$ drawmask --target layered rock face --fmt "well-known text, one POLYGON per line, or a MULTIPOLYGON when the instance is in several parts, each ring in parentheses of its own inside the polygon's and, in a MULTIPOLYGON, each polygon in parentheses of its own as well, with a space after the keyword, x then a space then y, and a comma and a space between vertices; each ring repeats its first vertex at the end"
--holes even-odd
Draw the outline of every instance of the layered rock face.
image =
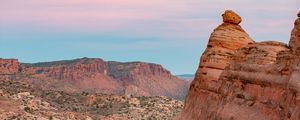
POLYGON ((119 83, 108 76, 107 75, 108 67, 105 61, 101 59, 97 59, 81 58, 83 59, 68 60, 62 61, 50 62, 31 64, 22 64, 21 67, 22 68, 20 72, 22 76, 31 76, 29 77, 18 78, 22 80, 26 79, 30 81, 34 84, 41 85, 47 85, 44 87, 54 88, 59 89, 65 91, 76 91, 80 90, 87 91, 101 91, 107 93, 119 93, 121 92, 119 83))
POLYGON ((105 74, 105 73, 108 68, 105 62, 101 59, 94 59, 82 58, 84 59, 80 59, 65 61, 50 62, 31 64, 23 64, 21 73, 22 72, 26 74, 43 74, 47 76, 50 76, 57 79, 83 79, 80 77, 90 77, 92 76, 88 73, 96 73, 105 74))
MULTIPOLYGON (((205 72, 207 68, 201 66, 207 66, 206 58, 208 57, 207 51, 210 49, 217 49, 212 45, 210 44, 212 40, 210 39, 208 48, 206 50, 202 55, 200 65, 195 78, 191 86, 185 102, 184 110, 178 117, 178 119, 201 120, 276 120, 300 120, 300 74, 298 65, 299 65, 300 58, 297 50, 300 43, 299 38, 299 17, 295 23, 295 27, 293 30, 291 40, 289 46, 279 42, 270 41, 266 42, 256 43, 249 38, 244 43, 234 47, 235 44, 246 40, 244 39, 238 38, 231 41, 228 49, 232 50, 228 58, 221 60, 224 66, 218 65, 218 73, 213 70, 205 72), (214 77, 208 77, 209 74, 214 77)), ((225 33, 229 38, 220 37, 227 40, 235 37, 234 34, 225 33)), ((215 60, 210 64, 217 64, 220 62, 215 60)), ((233 31, 228 28, 224 28, 224 31, 233 31)), ((233 26, 238 26, 234 23, 227 23, 233 26)), ((216 29, 211 35, 212 38, 216 31, 216 29)), ((219 51, 215 54, 219 54, 224 52, 219 51)), ((225 12, 223 17, 229 12, 225 12)))
POLYGON ((160 65, 154 64, 148 64, 140 62, 123 63, 115 62, 109 62, 108 64, 110 69, 109 70, 109 75, 113 78, 117 80, 122 81, 125 83, 125 93, 126 95, 133 94, 145 96, 154 95, 158 95, 169 96, 173 98, 182 99, 185 97, 188 89, 189 85, 187 81, 184 81, 174 76, 160 65))
POLYGON ((20 64, 17 59, 1 59, 0 57, 0 79, 5 80, 11 79, 15 79, 16 77, 17 72, 18 74, 19 68, 19 64, 20 64))
POLYGON ((106 62, 101 59, 85 58, 80 59, 50 62, 47 62, 31 64, 19 63, 18 60, 10 60, 2 59, 0 60, 1 72, 0 79, 5 80, 18 80, 25 81, 37 87, 42 87, 44 89, 52 89, 70 92, 82 92, 80 91, 94 92, 109 93, 125 95, 148 96, 167 96, 178 99, 184 99, 188 91, 189 83, 174 76, 160 65, 140 62, 121 63, 119 62, 106 62))
MULTIPOLYGON (((211 90, 216 91, 215 87, 219 78, 220 75, 223 71, 231 59, 232 56, 235 52, 237 50, 245 45, 254 43, 253 41, 245 31, 239 25, 228 23, 223 23, 215 29, 210 38, 208 44, 207 48, 203 54, 201 58, 201 63, 195 77, 195 79, 201 79, 202 84, 200 86, 199 83, 201 81, 194 81, 193 85, 195 85, 198 87, 205 87, 211 90)), ((225 15, 228 20, 225 21, 231 21, 228 19, 233 18, 237 18, 240 16, 234 16, 237 14, 231 11, 230 12, 226 11, 223 15, 223 18, 225 15)))

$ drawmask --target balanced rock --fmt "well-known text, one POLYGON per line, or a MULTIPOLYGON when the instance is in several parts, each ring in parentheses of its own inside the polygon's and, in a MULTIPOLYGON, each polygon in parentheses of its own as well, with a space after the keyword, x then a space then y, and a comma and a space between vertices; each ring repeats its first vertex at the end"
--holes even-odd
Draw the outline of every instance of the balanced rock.
POLYGON ((236 25, 240 24, 242 20, 240 16, 238 14, 231 10, 226 10, 224 14, 222 15, 223 19, 224 24, 225 23, 229 23, 236 24, 236 25))
POLYGON ((212 33, 206 50, 203 54, 201 58, 199 67, 197 71, 196 76, 190 87, 188 95, 186 99, 183 111, 178 115, 177 119, 182 120, 299 120, 300 116, 300 58, 298 52, 294 52, 300 50, 300 26, 300 17, 295 21, 295 26, 292 32, 291 40, 289 46, 283 43, 271 41, 257 43, 252 41, 250 37, 246 37, 246 34, 241 28, 239 32, 229 29, 240 25, 224 23, 220 26, 212 33), (224 29, 224 32, 220 34, 215 34, 220 32, 220 27, 224 29), (243 37, 236 38, 237 35, 242 35, 243 37))
POLYGON ((214 30, 209 39, 208 45, 200 60, 200 64, 196 73, 195 79, 191 84, 189 93, 186 99, 185 106, 183 111, 179 119, 207 119, 207 111, 204 111, 207 107, 207 105, 212 105, 215 107, 208 107, 210 110, 216 110, 217 105, 214 105, 214 98, 217 92, 219 87, 222 84, 218 80, 225 68, 229 63, 237 50, 249 44, 254 44, 254 42, 247 33, 243 30, 241 26, 237 25, 241 20, 238 15, 231 11, 226 11, 223 17, 224 23, 220 25, 214 30), (236 24, 230 24, 234 22, 236 24))

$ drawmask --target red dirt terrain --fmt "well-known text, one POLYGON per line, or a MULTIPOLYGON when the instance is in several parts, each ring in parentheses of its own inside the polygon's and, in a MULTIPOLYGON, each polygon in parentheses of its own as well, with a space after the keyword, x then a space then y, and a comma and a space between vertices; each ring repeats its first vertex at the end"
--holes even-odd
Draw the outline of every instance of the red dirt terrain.
POLYGON ((143 96, 137 97, 131 96, 96 93, 89 93, 85 92, 79 93, 68 93, 63 91, 51 90, 44 90, 22 82, 9 80, 0 80, 0 119, 3 120, 125 120, 158 119, 164 119, 169 120, 175 117, 177 113, 181 111, 183 104, 181 101, 161 96, 157 96, 147 97, 143 96))

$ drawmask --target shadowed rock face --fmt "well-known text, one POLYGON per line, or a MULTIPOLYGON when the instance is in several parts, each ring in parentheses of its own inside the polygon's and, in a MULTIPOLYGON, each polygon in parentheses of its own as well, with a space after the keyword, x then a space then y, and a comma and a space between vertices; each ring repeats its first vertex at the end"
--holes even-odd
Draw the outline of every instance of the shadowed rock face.
POLYGON ((25 81, 37 87, 42 87, 44 89, 51 89, 72 92, 79 92, 84 91, 93 92, 97 92, 113 94, 144 96, 167 96, 182 100, 186 95, 188 88, 188 82, 180 79, 174 76, 160 65, 140 62, 121 63, 117 62, 106 62, 101 59, 85 58, 80 59, 50 62, 47 62, 31 64, 21 64, 16 60, 12 60, 0 59, 0 70, 1 72, 0 79, 25 81))
MULTIPOLYGON (((292 31, 291 35, 291 39, 290 40, 289 45, 292 49, 293 51, 299 53, 300 49, 300 20, 299 18, 296 20, 294 24, 295 26, 292 31)), ((299 17, 300 12, 299 14, 298 12, 298 17, 299 17)))
MULTIPOLYGON (((219 44, 226 44, 227 39, 231 39, 228 46, 218 51, 219 48, 212 44, 212 38, 220 27, 220 26, 213 32, 209 41, 208 47, 202 56, 196 77, 192 83, 186 100, 183 112, 179 114, 178 119, 185 120, 256 120, 300 120, 300 66, 299 68, 300 59, 298 49, 300 44, 299 33, 299 17, 295 23, 295 27, 292 32, 291 40, 288 46, 282 43, 273 41, 255 43, 248 37, 239 37, 235 40, 230 38, 236 38, 234 33, 241 35, 245 35, 245 32, 239 32, 234 31, 228 27, 224 27, 224 31, 230 31, 233 33, 224 33, 227 37, 219 37, 223 39, 219 44), (213 60, 207 60, 208 56, 210 55, 208 51, 217 51, 211 55, 216 55, 220 54, 228 57, 217 57, 213 60), (238 45, 234 45, 237 43, 242 43, 238 45), (224 54, 225 52, 230 54, 224 54)), ((238 27, 237 25, 228 23, 232 26, 238 27)), ((221 26, 225 24, 224 22, 221 26)))

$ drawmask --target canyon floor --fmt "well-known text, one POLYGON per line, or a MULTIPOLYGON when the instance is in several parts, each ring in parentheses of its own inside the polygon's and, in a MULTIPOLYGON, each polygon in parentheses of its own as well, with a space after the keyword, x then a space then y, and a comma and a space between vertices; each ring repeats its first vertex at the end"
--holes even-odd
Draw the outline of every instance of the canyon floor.
POLYGON ((170 98, 160 96, 146 97, 125 96, 108 94, 92 94, 87 92, 77 93, 69 93, 61 91, 47 90, 43 90, 36 88, 31 85, 17 81, 5 80, 0 80, 0 119, 11 120, 81 120, 95 120, 99 119, 104 120, 124 120, 128 119, 135 120, 150 119, 154 120, 163 119, 172 119, 182 110, 183 102, 170 98))

